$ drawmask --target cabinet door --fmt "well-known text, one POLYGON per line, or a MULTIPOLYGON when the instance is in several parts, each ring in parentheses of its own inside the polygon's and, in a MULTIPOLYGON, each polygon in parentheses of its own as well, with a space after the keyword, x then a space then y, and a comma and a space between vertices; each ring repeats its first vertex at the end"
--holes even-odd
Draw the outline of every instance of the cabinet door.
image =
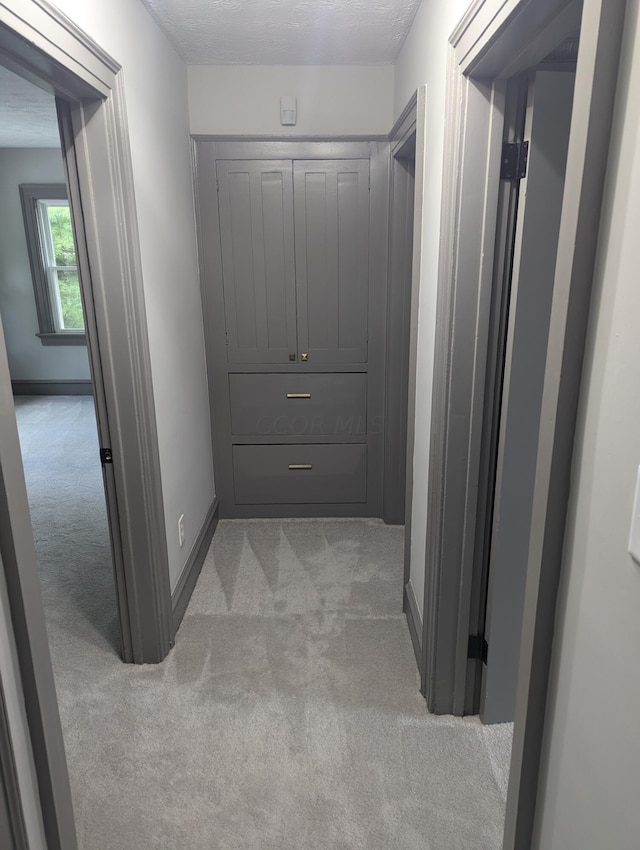
POLYGON ((365 363, 367 359, 368 315, 369 193, 369 160, 330 160, 326 161, 294 161, 295 227, 298 339, 300 357, 304 360, 306 353, 309 363, 365 363))
POLYGON ((222 161, 217 162, 218 195, 228 363, 272 364, 289 362, 296 353, 295 272, 293 226, 292 161, 222 161))

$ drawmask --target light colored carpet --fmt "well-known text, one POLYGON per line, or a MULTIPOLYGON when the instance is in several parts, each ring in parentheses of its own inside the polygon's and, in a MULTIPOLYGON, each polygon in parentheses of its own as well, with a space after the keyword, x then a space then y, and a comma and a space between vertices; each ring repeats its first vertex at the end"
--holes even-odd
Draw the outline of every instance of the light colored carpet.
MULTIPOLYGON (((120 664, 107 629, 100 627, 91 632, 66 621, 75 614, 72 605, 48 618, 81 849, 104 850, 155 848, 169 850, 500 850, 511 734, 511 726, 484 728, 477 720, 430 717, 418 689, 417 673, 406 622, 400 610, 403 531, 376 520, 256 520, 221 522, 172 652, 162 665, 133 667, 120 664)), ((77 609, 84 617, 90 609, 82 604, 77 609)))
POLYGON ((16 396, 15 405, 37 554, 40 566, 41 583, 50 638, 56 644, 67 639, 100 646, 106 641, 117 654, 120 650, 120 642, 112 561, 93 399, 88 396, 16 396))

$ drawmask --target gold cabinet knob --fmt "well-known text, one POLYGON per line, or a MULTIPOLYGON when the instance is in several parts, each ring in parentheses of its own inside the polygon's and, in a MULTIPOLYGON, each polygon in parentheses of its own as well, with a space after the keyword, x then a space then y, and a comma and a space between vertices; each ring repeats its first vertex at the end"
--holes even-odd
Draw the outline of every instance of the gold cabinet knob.
POLYGON ((289 353, 289 361, 291 362, 295 362, 296 358, 296 357, 295 353, 289 353))
POLYGON ((307 362, 308 358, 308 353, 302 353, 301 356, 301 361, 306 362, 307 362))

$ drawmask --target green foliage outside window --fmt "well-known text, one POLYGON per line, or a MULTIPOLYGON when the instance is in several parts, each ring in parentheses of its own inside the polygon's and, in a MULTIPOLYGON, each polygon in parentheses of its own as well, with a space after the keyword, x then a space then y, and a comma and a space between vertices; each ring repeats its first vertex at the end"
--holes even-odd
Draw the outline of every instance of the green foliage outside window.
POLYGON ((67 267, 75 267, 71 269, 58 270, 57 276, 62 312, 63 324, 65 329, 84 329, 84 322, 81 299, 79 278, 76 266, 77 262, 69 207, 65 205, 57 206, 48 205, 47 210, 48 218, 51 231, 56 266, 67 267))

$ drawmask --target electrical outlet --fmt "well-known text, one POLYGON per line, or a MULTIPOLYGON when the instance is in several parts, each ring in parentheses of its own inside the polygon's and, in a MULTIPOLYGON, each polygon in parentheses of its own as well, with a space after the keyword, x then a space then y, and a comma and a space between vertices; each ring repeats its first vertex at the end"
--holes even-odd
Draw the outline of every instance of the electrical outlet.
POLYGON ((179 546, 183 547, 185 540, 184 519, 184 515, 180 515, 178 522, 178 536, 179 546))

